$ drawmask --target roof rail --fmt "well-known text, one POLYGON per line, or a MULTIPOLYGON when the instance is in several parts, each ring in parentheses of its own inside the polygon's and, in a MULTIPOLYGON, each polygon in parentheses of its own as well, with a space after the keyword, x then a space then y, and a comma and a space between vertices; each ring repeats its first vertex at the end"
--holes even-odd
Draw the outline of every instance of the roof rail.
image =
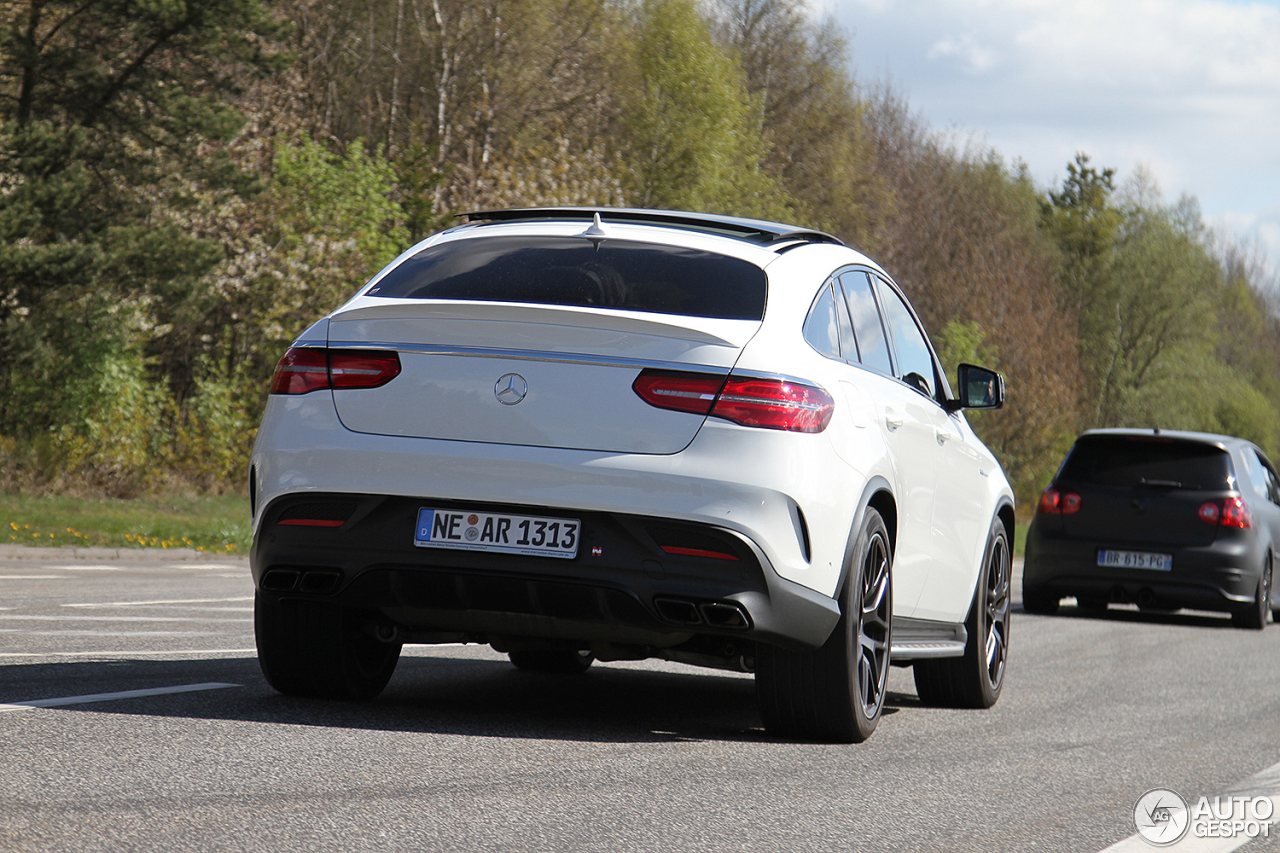
POLYGON ((743 239, 766 246, 793 245, 800 242, 843 244, 841 240, 827 233, 769 221, 719 215, 677 211, 600 207, 545 207, 476 211, 457 214, 472 223, 548 220, 572 220, 593 221, 597 214, 607 223, 625 222, 677 226, 743 239))

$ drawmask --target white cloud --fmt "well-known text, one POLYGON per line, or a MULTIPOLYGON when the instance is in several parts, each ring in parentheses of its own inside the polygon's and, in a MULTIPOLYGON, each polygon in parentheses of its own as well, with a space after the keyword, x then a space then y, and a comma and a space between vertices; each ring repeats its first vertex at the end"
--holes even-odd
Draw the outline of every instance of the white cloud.
POLYGON ((1007 158, 1024 160, 1042 185, 1058 182, 1076 151, 1087 151, 1098 166, 1112 166, 1125 177, 1141 164, 1152 170, 1170 201, 1185 193, 1199 198, 1207 219, 1268 244, 1272 259, 1280 258, 1280 0, 1241 2, 1219 0, 814 0, 815 9, 830 11, 850 35, 855 74, 862 80, 887 79, 938 129, 959 126, 979 133, 1007 158))

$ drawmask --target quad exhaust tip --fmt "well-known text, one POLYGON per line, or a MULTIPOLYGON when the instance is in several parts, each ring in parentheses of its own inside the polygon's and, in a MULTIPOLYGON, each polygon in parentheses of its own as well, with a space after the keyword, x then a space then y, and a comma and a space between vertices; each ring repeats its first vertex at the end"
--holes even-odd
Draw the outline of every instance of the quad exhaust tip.
POLYGON ((698 603, 690 600, 666 597, 654 598, 654 604, 660 615, 665 621, 683 625, 693 626, 704 625, 711 628, 744 630, 750 628, 752 623, 746 610, 741 604, 731 601, 722 601, 698 603))

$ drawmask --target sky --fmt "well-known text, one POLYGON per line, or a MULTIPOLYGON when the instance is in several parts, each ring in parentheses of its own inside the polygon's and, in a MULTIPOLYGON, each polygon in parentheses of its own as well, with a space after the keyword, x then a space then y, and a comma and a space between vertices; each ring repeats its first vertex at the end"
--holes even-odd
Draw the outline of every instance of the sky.
POLYGON ((817 15, 832 14, 849 39, 853 75, 862 83, 887 82, 936 130, 954 130, 995 148, 1011 164, 1021 159, 1041 188, 1059 187, 1076 152, 1087 152, 1093 166, 1115 168, 1118 182, 1145 168, 1170 204, 1185 194, 1198 199, 1205 222, 1219 232, 1262 251, 1273 271, 1280 267, 1280 0, 809 0, 817 15))

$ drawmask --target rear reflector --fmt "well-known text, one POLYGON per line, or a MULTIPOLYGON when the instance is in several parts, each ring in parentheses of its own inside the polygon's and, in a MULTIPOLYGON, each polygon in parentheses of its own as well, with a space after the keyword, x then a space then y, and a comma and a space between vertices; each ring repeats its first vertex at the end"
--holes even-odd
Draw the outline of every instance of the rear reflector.
POLYGON ((316 390, 333 388, 340 389, 372 388, 384 385, 396 377, 402 369, 398 355, 395 351, 369 350, 330 350, 322 348, 296 347, 288 350, 277 365, 269 393, 285 395, 300 395, 316 390))
POLYGON ((283 519, 277 522, 279 526, 300 526, 313 527, 334 528, 342 526, 345 522, 343 520, 331 519, 291 518, 289 519, 283 519))
POLYGON ((665 545, 661 547, 664 552, 674 555, 698 557, 731 561, 740 561, 739 557, 733 554, 716 551, 685 547, 665 545))

